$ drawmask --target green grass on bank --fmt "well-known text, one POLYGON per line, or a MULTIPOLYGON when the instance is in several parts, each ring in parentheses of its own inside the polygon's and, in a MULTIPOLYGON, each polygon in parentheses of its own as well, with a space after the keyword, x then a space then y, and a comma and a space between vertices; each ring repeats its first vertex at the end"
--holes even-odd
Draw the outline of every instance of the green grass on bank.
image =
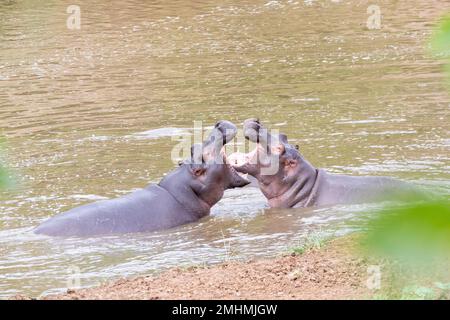
POLYGON ((310 234, 305 238, 299 241, 298 245, 292 246, 294 247, 289 248, 287 253, 290 254, 301 255, 311 250, 324 248, 323 247, 329 242, 327 241, 331 240, 331 236, 328 236, 320 232, 316 232, 318 233, 312 233, 310 234))

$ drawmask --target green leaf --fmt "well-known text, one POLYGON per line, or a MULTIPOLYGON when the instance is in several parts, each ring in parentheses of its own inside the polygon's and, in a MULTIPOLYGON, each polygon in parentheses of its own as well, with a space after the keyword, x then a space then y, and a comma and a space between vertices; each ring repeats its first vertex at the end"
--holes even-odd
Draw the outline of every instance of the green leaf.
POLYGON ((417 262, 431 262, 436 258, 447 257, 450 252, 450 202, 445 199, 441 200, 411 204, 401 207, 395 207, 386 209, 379 213, 376 218, 369 223, 366 243, 371 250, 396 259, 409 261, 410 263, 417 262))
POLYGON ((432 36, 431 45, 432 49, 436 54, 440 54, 450 58, 450 13, 441 19, 437 26, 432 36))
POLYGON ((0 189, 5 189, 13 187, 14 183, 13 179, 12 179, 9 171, 5 168, 0 165, 0 189))

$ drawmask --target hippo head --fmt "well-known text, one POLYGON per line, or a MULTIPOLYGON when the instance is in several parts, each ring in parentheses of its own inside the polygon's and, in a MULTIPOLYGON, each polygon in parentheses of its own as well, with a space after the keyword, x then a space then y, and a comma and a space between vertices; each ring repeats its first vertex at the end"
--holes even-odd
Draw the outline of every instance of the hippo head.
POLYGON ((237 187, 242 187, 250 183, 243 174, 238 173, 228 162, 224 149, 224 145, 229 142, 236 136, 237 130, 236 126, 232 122, 222 120, 216 123, 211 133, 203 143, 195 144, 191 147, 191 158, 183 162, 181 166, 185 174, 185 181, 184 185, 188 184, 199 199, 206 203, 211 207, 223 197, 224 190, 237 187))
POLYGON ((269 200, 280 196, 287 193, 297 180, 303 165, 307 162, 300 154, 298 150, 298 146, 293 146, 288 143, 286 134, 270 134, 267 129, 262 126, 259 120, 255 119, 249 119, 244 122, 244 135, 246 139, 256 143, 255 149, 247 154, 241 153, 234 153, 229 156, 228 160, 234 167, 239 172, 251 175, 257 179, 262 192, 269 200))

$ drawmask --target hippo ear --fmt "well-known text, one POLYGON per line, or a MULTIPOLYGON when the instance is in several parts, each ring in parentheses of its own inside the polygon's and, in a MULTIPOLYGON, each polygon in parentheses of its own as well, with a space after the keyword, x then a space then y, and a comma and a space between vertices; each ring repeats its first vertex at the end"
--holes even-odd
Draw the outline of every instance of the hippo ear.
POLYGON ((284 143, 288 143, 288 140, 287 135, 283 134, 279 134, 279 141, 283 142, 284 143))

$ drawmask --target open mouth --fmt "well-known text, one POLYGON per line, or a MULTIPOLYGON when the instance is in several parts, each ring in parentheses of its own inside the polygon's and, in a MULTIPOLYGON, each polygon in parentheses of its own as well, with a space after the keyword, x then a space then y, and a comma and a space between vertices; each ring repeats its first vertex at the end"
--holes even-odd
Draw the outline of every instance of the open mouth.
POLYGON ((255 163, 254 163, 256 158, 257 158, 258 153, 258 149, 260 149, 260 148, 259 144, 253 150, 247 153, 237 152, 235 152, 229 155, 227 159, 227 163, 229 163, 233 166, 235 167, 239 167, 243 166, 247 164, 257 164, 255 163))
POLYGON ((243 173, 236 171, 234 167, 230 165, 229 164, 229 168, 231 172, 233 175, 237 175, 246 182, 248 183, 252 182, 248 179, 248 173, 243 173))
MULTIPOLYGON (((232 154, 228 157, 225 152, 223 149, 224 163, 229 167, 229 169, 233 175, 237 175, 243 179, 247 182, 250 183, 250 181, 248 178, 248 173, 243 173, 239 172, 233 167, 238 166, 245 164, 243 161, 242 164, 240 164, 238 163, 235 155, 241 154, 241 153, 234 153, 232 154)), ((242 155, 246 155, 244 154, 242 154, 242 155)))

